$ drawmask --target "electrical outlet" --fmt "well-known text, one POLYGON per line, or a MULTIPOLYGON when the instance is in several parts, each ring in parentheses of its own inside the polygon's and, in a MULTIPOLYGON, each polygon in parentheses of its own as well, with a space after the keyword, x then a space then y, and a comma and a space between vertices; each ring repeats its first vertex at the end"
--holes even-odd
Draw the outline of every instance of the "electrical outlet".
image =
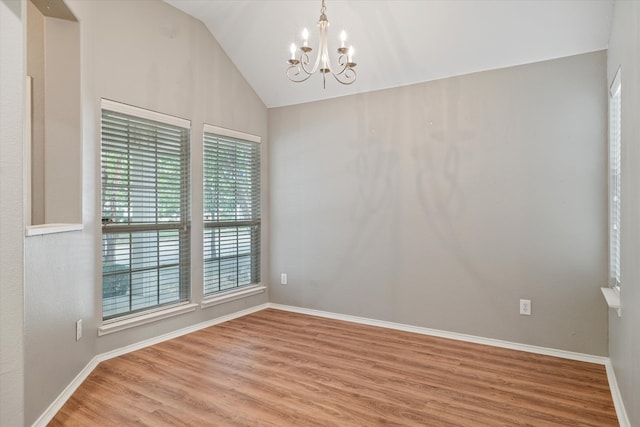
POLYGON ((520 299, 520 315, 531 315, 531 300, 524 299, 520 299))
POLYGON ((286 273, 281 273, 281 285, 286 285, 288 284, 288 280, 287 275, 286 273))
POLYGON ((82 337, 82 321, 80 318, 76 323, 76 341, 79 341, 82 337))

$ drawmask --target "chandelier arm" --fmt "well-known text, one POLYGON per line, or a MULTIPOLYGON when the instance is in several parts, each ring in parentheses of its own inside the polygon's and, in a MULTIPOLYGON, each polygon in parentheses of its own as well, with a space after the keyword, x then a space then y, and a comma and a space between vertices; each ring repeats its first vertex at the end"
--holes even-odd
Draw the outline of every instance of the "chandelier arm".
POLYGON ((341 54, 338 58, 337 62, 339 67, 340 67, 340 71, 339 71, 334 74, 339 75, 340 75, 344 73, 350 68, 348 61, 349 60, 345 60, 346 55, 345 54, 341 54))
POLYGON ((306 66, 304 66, 310 64, 310 59, 308 53, 304 52, 302 52, 300 56, 300 65, 303 71, 308 74, 313 74, 317 71, 320 60, 320 54, 317 55, 315 63, 312 69, 308 70, 306 66))
POLYGON ((352 68, 348 67, 340 73, 335 73, 331 72, 336 81, 344 85, 351 85, 356 81, 357 77, 357 72, 352 68))
POLYGON ((312 74, 305 73, 307 74, 303 78, 301 72, 300 74, 301 68, 297 65, 291 65, 287 68, 286 73, 286 75, 289 80, 296 83, 300 83, 305 81, 309 79, 312 75, 312 74))

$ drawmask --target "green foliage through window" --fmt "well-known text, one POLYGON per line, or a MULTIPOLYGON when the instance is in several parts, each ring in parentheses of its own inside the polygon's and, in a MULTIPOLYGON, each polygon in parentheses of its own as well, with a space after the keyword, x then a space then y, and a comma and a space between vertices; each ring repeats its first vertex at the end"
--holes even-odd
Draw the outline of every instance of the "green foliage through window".
POLYGON ((205 295, 258 283, 260 279, 260 151, 261 147, 259 143, 205 132, 204 139, 204 289, 205 295))
MULTIPOLYGON (((142 110, 140 115, 124 113, 116 106, 114 110, 103 107, 101 132, 103 249, 103 318, 106 320, 165 305, 173 304, 189 300, 189 275, 189 128, 147 118, 149 112, 142 110)), ((138 109, 126 106, 126 112, 138 109)))

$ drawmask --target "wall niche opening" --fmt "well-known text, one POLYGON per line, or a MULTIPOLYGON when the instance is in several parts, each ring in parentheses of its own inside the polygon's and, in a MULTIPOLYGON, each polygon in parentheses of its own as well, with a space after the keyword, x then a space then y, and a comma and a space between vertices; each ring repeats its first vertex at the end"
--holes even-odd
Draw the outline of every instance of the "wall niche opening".
POLYGON ((63 0, 27 0, 27 147, 27 235, 81 229, 82 217, 82 126, 80 83, 80 33, 79 22, 63 0), (37 232, 38 229, 49 231, 37 232))

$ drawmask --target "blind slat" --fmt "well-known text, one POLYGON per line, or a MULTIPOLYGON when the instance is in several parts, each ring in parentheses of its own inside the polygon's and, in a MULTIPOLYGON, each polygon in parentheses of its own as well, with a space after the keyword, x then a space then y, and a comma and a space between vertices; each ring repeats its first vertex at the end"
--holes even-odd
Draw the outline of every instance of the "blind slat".
POLYGON ((620 265, 621 261, 620 254, 620 240, 621 232, 620 228, 621 218, 621 148, 621 87, 618 71, 614 84, 610 93, 611 94, 609 102, 610 114, 609 157, 609 181, 610 185, 609 194, 609 234, 610 280, 612 285, 616 286, 620 286, 620 265))
POLYGON ((103 109, 101 128, 102 149, 102 217, 110 222, 103 226, 103 319, 107 320, 185 301, 189 299, 189 199, 189 128, 103 109))
POLYGON ((203 159, 204 189, 204 291, 206 295, 260 282, 260 147, 259 143, 208 133, 205 129, 203 159))

